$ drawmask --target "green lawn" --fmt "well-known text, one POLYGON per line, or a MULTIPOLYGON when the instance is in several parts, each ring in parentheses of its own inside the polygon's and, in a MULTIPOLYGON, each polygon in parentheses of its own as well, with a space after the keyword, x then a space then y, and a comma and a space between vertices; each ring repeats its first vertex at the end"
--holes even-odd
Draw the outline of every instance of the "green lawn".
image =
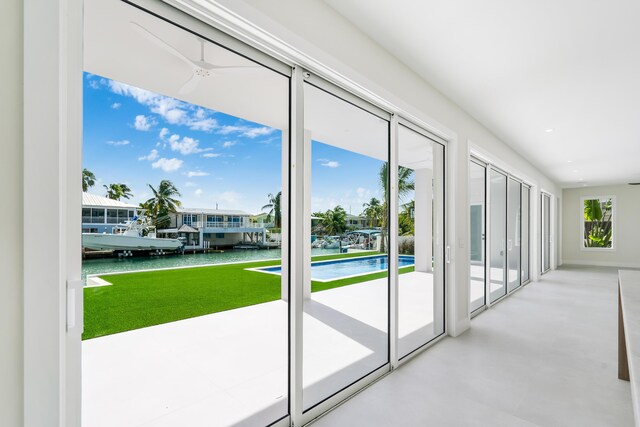
MULTIPOLYGON (((107 276, 102 277, 113 285, 111 286, 84 288, 84 304, 85 322, 83 339, 87 339, 228 310, 281 299, 280 276, 245 270, 249 268, 278 265, 281 261, 263 261, 256 262, 132 273, 107 276)), ((358 277, 327 282, 312 282, 312 292, 315 292, 379 278, 386 277, 386 271, 358 277)), ((315 257, 314 261, 356 256, 371 255, 376 253, 358 253, 315 257)), ((412 267, 401 269, 401 273, 412 271, 412 267)))

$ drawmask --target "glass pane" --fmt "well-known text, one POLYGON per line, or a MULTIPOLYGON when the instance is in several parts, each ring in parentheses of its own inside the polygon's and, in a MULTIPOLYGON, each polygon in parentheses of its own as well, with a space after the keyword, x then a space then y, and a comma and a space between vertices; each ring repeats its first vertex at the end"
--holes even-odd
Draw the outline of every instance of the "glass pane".
POLYGON ((312 261, 308 270, 311 283, 304 283, 303 350, 303 409, 306 410, 382 366, 388 363, 388 187, 389 123, 345 101, 306 83, 304 87, 305 111, 305 143, 310 150, 309 164, 311 183, 310 206, 312 261), (348 228, 347 221, 348 215, 360 215, 367 223, 366 227, 348 228))
MULTIPOLYGON (((100 183, 126 183, 132 194, 127 204, 144 206, 135 225, 123 235, 101 234, 97 236, 111 245, 83 261, 85 307, 82 352, 83 426, 161 425, 173 426, 220 425, 267 426, 288 414, 288 301, 288 277, 275 271, 257 271, 253 268, 287 269, 280 245, 281 215, 287 215, 286 206, 280 206, 281 189, 289 187, 283 179, 283 153, 288 152, 289 79, 245 57, 119 0, 85 1, 83 120, 83 167, 93 172, 100 183), (270 228, 259 222, 250 225, 249 218, 260 214, 276 219, 270 228), (234 227, 222 222, 214 229, 204 219, 232 216, 234 227)), ((120 220, 134 212, 130 208, 108 216, 120 220)), ((84 247, 97 244, 83 235, 84 247)), ((88 190, 89 194, 99 192, 99 184, 88 190)))
POLYGON ((509 292, 515 289, 521 285, 520 276, 520 272, 521 222, 520 218, 521 202, 521 183, 509 178, 508 183, 508 198, 507 221, 507 252, 508 274, 508 282, 507 289, 509 292))
POLYGON ((543 237, 542 242, 543 244, 543 273, 550 269, 550 248, 551 250, 550 241, 550 195, 543 194, 542 198, 543 204, 542 202, 543 216, 542 215, 543 225, 542 229, 543 237))
POLYGON ((398 210, 399 294, 399 313, 398 324, 399 334, 398 353, 401 358, 444 332, 444 291, 443 262, 443 159, 444 147, 408 128, 400 125, 398 137, 399 168, 398 173, 398 210))
POLYGON ((485 305, 485 204, 486 182, 486 168, 478 163, 470 162, 469 177, 470 207, 470 311, 472 312, 485 305))
POLYGON ((116 224, 118 221, 118 210, 116 209, 107 209, 107 223, 112 224, 116 224))
POLYGON ((521 258, 521 272, 522 282, 524 283, 530 280, 529 271, 529 235, 530 231, 529 218, 530 218, 529 207, 530 187, 523 186, 522 191, 522 211, 521 215, 522 219, 521 240, 522 241, 521 248, 522 253, 521 258))
POLYGON ((105 221, 105 209, 101 208, 93 208, 91 209, 92 223, 104 223, 105 221))
POLYGON ((583 200, 583 216, 583 248, 609 249, 613 247, 613 198, 605 197, 607 198, 596 198, 583 200))
POLYGON ((507 186, 507 178, 504 174, 492 169, 490 173, 490 271, 489 279, 490 281, 490 301, 492 302, 506 294, 505 278, 506 256, 506 242, 507 238, 506 234, 507 186))

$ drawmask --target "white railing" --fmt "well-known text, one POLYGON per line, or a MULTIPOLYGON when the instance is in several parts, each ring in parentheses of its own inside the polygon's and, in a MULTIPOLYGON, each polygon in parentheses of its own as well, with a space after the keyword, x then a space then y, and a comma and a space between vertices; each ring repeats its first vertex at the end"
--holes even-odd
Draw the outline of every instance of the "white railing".
POLYGON ((269 228, 273 227, 273 223, 264 223, 242 222, 235 222, 209 221, 203 222, 199 221, 197 222, 193 222, 190 226, 197 228, 222 228, 226 229, 243 228, 269 228))

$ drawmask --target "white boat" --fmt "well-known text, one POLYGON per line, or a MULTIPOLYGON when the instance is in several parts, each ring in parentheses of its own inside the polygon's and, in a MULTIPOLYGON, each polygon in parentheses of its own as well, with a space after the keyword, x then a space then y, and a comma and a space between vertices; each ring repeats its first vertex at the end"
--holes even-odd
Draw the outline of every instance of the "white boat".
POLYGON ((126 227, 122 233, 107 234, 93 233, 82 233, 82 246, 87 249, 98 250, 128 251, 147 250, 166 250, 173 251, 181 249, 183 244, 179 239, 167 238, 157 238, 154 226, 148 224, 144 217, 135 217, 124 225, 126 227))

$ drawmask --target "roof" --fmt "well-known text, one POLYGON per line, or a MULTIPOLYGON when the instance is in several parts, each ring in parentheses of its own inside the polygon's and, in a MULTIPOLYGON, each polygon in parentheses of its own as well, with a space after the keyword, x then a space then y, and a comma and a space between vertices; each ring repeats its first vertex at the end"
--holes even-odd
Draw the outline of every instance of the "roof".
POLYGON ((181 208, 176 209, 178 213, 197 214, 220 215, 234 215, 249 216, 250 214, 244 211, 238 210, 209 209, 201 208, 181 208))
POLYGON ((184 224, 176 231, 179 232, 194 233, 198 233, 200 232, 196 229, 186 224, 184 224))
POLYGON ((109 198, 85 192, 83 192, 82 201, 82 207, 102 207, 125 208, 138 208, 138 206, 133 204, 125 203, 121 201, 109 199, 109 198))

